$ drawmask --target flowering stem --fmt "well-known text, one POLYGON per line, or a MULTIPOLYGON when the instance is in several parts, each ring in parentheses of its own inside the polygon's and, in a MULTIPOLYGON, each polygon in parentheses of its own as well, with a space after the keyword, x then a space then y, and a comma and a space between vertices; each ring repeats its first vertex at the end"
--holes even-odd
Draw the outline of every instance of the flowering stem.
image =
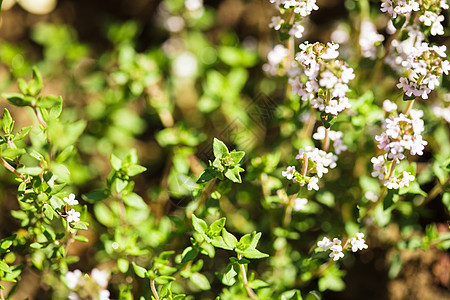
POLYGON ((307 170, 308 166, 308 159, 306 153, 303 153, 303 162, 301 174, 304 178, 306 175, 307 170))
MULTIPOLYGON (((248 284, 247 275, 246 277, 246 272, 244 264, 239 264, 242 277, 244 286, 245 286, 247 292, 249 297, 256 300, 259 300, 258 296, 253 291, 248 284)), ((242 259, 242 255, 240 254, 238 254, 238 259, 240 260, 242 259)))
POLYGON ((408 116, 411 108, 412 108, 413 104, 414 104, 415 100, 411 100, 411 102, 410 100, 404 112, 402 113, 406 116, 408 116))
POLYGON ((330 142, 328 141, 330 141, 329 134, 330 129, 328 128, 326 128, 325 131, 325 135, 323 144, 322 149, 323 147, 323 151, 327 152, 329 147, 330 142))
POLYGON ((150 284, 151 290, 156 300, 159 300, 159 296, 158 296, 156 288, 154 279, 150 278, 150 284))

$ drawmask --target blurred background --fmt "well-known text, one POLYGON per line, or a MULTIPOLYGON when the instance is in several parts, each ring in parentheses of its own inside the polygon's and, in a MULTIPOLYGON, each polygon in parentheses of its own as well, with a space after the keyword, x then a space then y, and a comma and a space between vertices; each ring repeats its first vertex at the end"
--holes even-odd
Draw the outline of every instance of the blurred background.
MULTIPOLYGON (((135 190, 150 208, 150 237, 139 231, 143 247, 147 246, 151 254, 189 243, 182 225, 173 236, 174 220, 184 220, 184 210, 192 200, 191 191, 196 179, 210 159, 213 136, 223 140, 230 148, 247 151, 245 163, 248 182, 259 176, 258 167, 263 164, 255 157, 273 154, 280 163, 271 169, 281 179, 281 170, 296 152, 302 140, 296 133, 304 129, 308 113, 296 98, 285 100, 286 78, 268 76, 263 70, 267 55, 274 45, 280 43, 278 36, 268 25, 271 17, 279 13, 268 0, 168 0, 164 1, 144 0, 4 0, 0 20, 0 92, 15 92, 17 77, 31 78, 31 66, 36 65, 44 77, 44 94, 63 95, 65 109, 62 118, 69 126, 63 130, 59 148, 76 145, 76 155, 66 163, 73 188, 87 204, 92 217, 88 243, 74 243, 69 252, 82 258, 72 266, 87 271, 98 265, 112 266, 115 257, 107 248, 114 239, 114 220, 102 220, 100 205, 92 192, 103 187, 111 170, 109 159, 111 153, 123 158, 132 149, 136 149, 140 162, 148 171, 136 177, 135 190)), ((450 255, 445 251, 433 247, 425 251, 407 243, 400 247, 398 243, 406 236, 433 223, 439 232, 448 231, 448 210, 440 196, 414 207, 405 205, 395 221, 378 230, 369 242, 369 249, 342 264, 344 289, 338 283, 323 293, 323 299, 450 299, 450 255)), ((252 267, 268 281, 275 276, 268 265, 287 264, 279 278, 277 285, 307 291, 317 289, 317 279, 301 275, 305 262, 299 253, 306 254, 322 230, 345 231, 347 223, 355 221, 355 207, 362 197, 361 178, 370 172, 370 157, 373 153, 374 143, 367 134, 376 132, 364 126, 369 118, 363 111, 380 103, 391 94, 397 78, 390 72, 376 84, 354 87, 354 98, 361 102, 352 116, 345 117, 339 129, 367 133, 357 144, 352 143, 360 136, 350 134, 346 137, 349 150, 340 157, 341 169, 328 173, 326 192, 317 194, 322 206, 307 216, 294 220, 292 231, 300 234, 288 242, 287 260, 256 263, 252 267), (341 215, 337 220, 330 220, 338 210, 341 215)), ((318 0, 319 9, 304 21, 305 32, 302 40, 341 43, 340 56, 362 76, 369 76, 373 70, 372 62, 358 54, 357 26, 362 10, 360 1, 318 0)), ((220 208, 228 218, 227 225, 236 232, 263 231, 262 250, 269 250, 274 239, 270 232, 270 202, 255 205, 254 194, 263 200, 259 185, 254 184, 232 191, 228 199, 210 205, 217 216, 220 208)), ((448 123, 431 120, 428 130, 430 146, 417 164, 424 174, 420 180, 422 189, 429 193, 434 186, 432 165, 436 153, 449 154, 448 123)), ((0 239, 18 231, 21 225, 9 212, 19 208, 15 197, 16 186, 13 176, 0 168, 0 239)), ((59 299, 51 286, 52 281, 29 267, 22 275, 22 284, 12 299, 59 299)), ((379 13, 380 1, 362 1, 378 32, 386 36, 387 16, 379 13)), ((18 127, 37 124, 32 114, 10 105, 2 98, 0 108, 9 108, 18 127)), ((196 299, 212 299, 223 289, 216 279, 209 293, 190 286, 196 299)), ((450 45, 449 35, 432 40, 438 44, 450 45)), ((447 95, 432 96, 431 103, 440 103, 447 95)), ((205 263, 208 274, 213 278, 213 262, 205 263)), ((111 279, 112 286, 124 279, 118 276, 111 279)), ((118 288, 111 288, 112 298, 117 299, 118 288)), ((141 293, 144 288, 135 286, 133 293, 141 293)), ((448 78, 442 83, 445 90, 449 87, 448 78)), ((277 178, 273 184, 276 189, 281 183, 277 178)), ((448 13, 443 26, 448 29, 448 13)), ((281 214, 275 211, 273 219, 281 214)), ((426 116, 432 114, 429 107, 426 116)))

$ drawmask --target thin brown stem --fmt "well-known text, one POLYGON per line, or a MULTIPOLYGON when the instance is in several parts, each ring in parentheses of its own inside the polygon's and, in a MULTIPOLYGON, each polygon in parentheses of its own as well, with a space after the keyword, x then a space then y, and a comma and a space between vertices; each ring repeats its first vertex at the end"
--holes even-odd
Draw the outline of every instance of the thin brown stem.
MULTIPOLYGON (((243 283, 245 287, 249 297, 256 300, 259 300, 258 296, 253 291, 248 284, 248 281, 244 264, 239 264, 242 278, 243 279, 243 283)), ((238 254, 238 258, 239 260, 242 259, 242 255, 240 254, 238 254)))
POLYGON ((1 300, 5 300, 4 293, 3 294, 3 289, 0 289, 0 298, 1 300))
POLYGON ((12 166, 5 160, 2 158, 0 158, 0 163, 9 171, 13 173, 19 177, 23 179, 27 178, 26 177, 25 175, 20 173, 12 166))
POLYGON ((150 278, 150 284, 151 290, 156 300, 159 300, 159 298, 156 288, 154 279, 150 278))

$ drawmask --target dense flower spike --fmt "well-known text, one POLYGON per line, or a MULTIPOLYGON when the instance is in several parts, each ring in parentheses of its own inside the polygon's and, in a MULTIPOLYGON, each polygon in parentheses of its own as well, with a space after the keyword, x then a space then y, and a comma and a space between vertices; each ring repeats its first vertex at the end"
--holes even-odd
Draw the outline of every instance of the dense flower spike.
POLYGON ((408 150, 411 155, 423 155, 423 150, 427 142, 423 140, 421 133, 424 131, 424 123, 421 117, 423 116, 423 112, 419 110, 411 110, 410 116, 406 116, 402 113, 398 116, 390 117, 384 120, 383 128, 385 131, 375 137, 378 143, 378 148, 385 150, 389 154, 386 156, 390 159, 396 159, 401 160, 405 158, 404 152, 408 150))
POLYGON ((446 56, 446 46, 430 46, 426 43, 423 43, 419 46, 410 50, 412 50, 406 61, 402 61, 403 68, 404 66, 408 75, 409 76, 400 78, 400 83, 396 86, 404 90, 404 91, 407 96, 412 96, 421 97, 424 99, 428 99, 428 94, 440 84, 438 79, 444 74, 449 75, 450 65, 449 60, 443 60, 446 56))
POLYGON ((409 0, 385 0, 381 5, 381 12, 387 12, 394 20, 398 16, 403 16, 406 18, 411 18, 412 12, 415 12, 414 19, 413 21, 417 20, 426 27, 430 27, 430 32, 433 36, 438 35, 443 35, 444 31, 441 22, 444 21, 444 16, 441 14, 442 10, 448 9, 449 7, 445 0, 425 0, 421 1, 409 0))
POLYGON ((339 44, 329 43, 325 44, 319 43, 310 44, 306 42, 300 45, 301 51, 297 54, 295 59, 298 63, 296 75, 291 77, 289 81, 292 87, 292 92, 299 94, 304 101, 310 100, 313 107, 320 111, 336 115, 345 109, 351 107, 346 94, 349 88, 347 84, 355 77, 352 68, 348 67, 346 63, 336 59, 340 53, 337 51, 339 44), (300 75, 302 73, 307 76, 307 80, 303 81, 300 75))
MULTIPOLYGON (((384 120, 383 125, 384 131, 379 135, 375 136, 375 139, 378 143, 378 148, 384 150, 386 154, 371 158, 374 171, 371 173, 372 177, 376 177, 383 182, 383 185, 390 189, 396 189, 408 186, 411 181, 414 181, 415 177, 410 173, 405 171, 395 177, 387 166, 389 164, 396 163, 404 159, 407 151, 412 155, 422 155, 427 142, 423 140, 421 133, 424 131, 424 123, 422 119, 423 111, 411 109, 409 117, 401 113, 399 116, 392 116, 384 120)), ((393 108, 392 104, 388 99, 383 105, 386 111, 393 108)))

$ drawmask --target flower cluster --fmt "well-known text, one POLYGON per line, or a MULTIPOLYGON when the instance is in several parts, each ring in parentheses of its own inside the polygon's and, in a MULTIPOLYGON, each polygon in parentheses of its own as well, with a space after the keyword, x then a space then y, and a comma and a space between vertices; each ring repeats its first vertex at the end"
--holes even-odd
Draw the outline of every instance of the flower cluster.
POLYGON ((395 18, 399 15, 405 15, 410 13, 414 11, 419 11, 420 7, 418 2, 414 0, 384 0, 382 4, 381 5, 381 10, 382 12, 386 12, 394 18, 395 18))
MULTIPOLYGON (((389 170, 387 164, 397 163, 399 161, 405 159, 405 154, 407 151, 412 155, 422 155, 427 142, 423 140, 422 135, 424 128, 424 123, 422 119, 423 113, 421 110, 417 110, 411 109, 409 116, 403 114, 391 116, 383 121, 383 127, 384 131, 379 135, 375 135, 375 139, 378 143, 378 148, 384 150, 385 154, 374 157, 371 159, 374 171, 371 173, 372 177, 378 177, 388 189, 397 189, 410 185, 408 184, 416 178, 411 173, 404 171, 398 176, 393 176, 393 170, 389 170)), ((387 99, 383 104, 385 111, 392 111, 395 105, 387 99)))
POLYGON ((424 123, 422 119, 423 113, 421 110, 411 110, 410 116, 407 116, 401 113, 399 116, 392 116, 384 120, 383 127, 384 131, 379 135, 375 136, 375 139, 378 143, 378 148, 384 150, 388 153, 387 157, 391 159, 403 160, 405 157, 404 153, 407 149, 411 155, 423 155, 423 150, 427 142, 423 140, 421 133, 424 131, 424 123))
POLYGON ((110 292, 106 288, 108 285, 109 272, 104 271, 94 268, 91 272, 90 276, 86 274, 84 276, 80 270, 76 269, 76 270, 67 272, 65 276, 67 286, 71 291, 69 294, 68 299, 75 300, 87 299, 110 300, 110 292))
POLYGON ((438 35, 443 35, 444 31, 441 22, 444 21, 444 16, 441 15, 441 11, 449 8, 449 7, 445 0, 425 0, 421 1, 409 0, 385 0, 381 5, 381 12, 387 12, 393 19, 400 15, 410 18, 412 12, 416 12, 415 19, 411 21, 417 20, 426 27, 430 27, 430 32, 433 36, 438 35))
POLYGON ((450 66, 449 60, 442 59, 446 57, 446 46, 430 46, 425 42, 417 47, 413 47, 411 52, 407 59, 402 64, 406 69, 408 76, 400 78, 400 82, 396 87, 403 89, 405 93, 409 97, 413 95, 424 99, 428 99, 428 94, 439 85, 439 79, 443 73, 447 75, 449 74, 450 66))
POLYGON ((328 168, 332 168, 336 167, 337 156, 332 153, 328 153, 322 150, 308 146, 304 149, 300 149, 298 154, 295 158, 303 161, 301 173, 296 170, 295 166, 291 166, 287 167, 287 170, 282 172, 282 175, 288 179, 295 182, 299 182, 301 186, 308 184, 307 186, 308 190, 319 190, 318 182, 319 178, 323 177, 323 174, 328 173, 328 168))
MULTIPOLYGON (((328 136, 333 142, 334 153, 339 154, 343 151, 347 150, 347 146, 344 144, 342 140, 343 134, 341 131, 337 131, 329 130, 328 132, 328 136)), ((318 126, 316 133, 313 134, 313 138, 317 140, 324 140, 326 136, 326 130, 324 126, 320 126, 319 128, 318 126)))
POLYGON ((331 250, 329 257, 336 261, 344 257, 343 251, 351 245, 352 252, 356 252, 359 250, 367 249, 368 245, 365 242, 363 233, 357 233, 355 237, 352 238, 345 243, 344 247, 342 246, 342 242, 339 238, 335 238, 331 241, 326 237, 317 243, 317 246, 323 248, 323 251, 331 250))
POLYGON ((288 80, 292 87, 292 92, 299 94, 304 101, 311 100, 312 106, 320 111, 335 115, 347 108, 351 107, 346 94, 349 88, 347 84, 355 77, 352 68, 348 67, 346 63, 336 59, 340 53, 337 51, 339 44, 329 43, 326 45, 319 43, 310 44, 306 42, 300 45, 301 51, 297 54, 295 59, 298 63, 298 71, 288 80), (308 77, 306 81, 301 81, 301 72, 308 77))
MULTIPOLYGON (((67 222, 71 223, 72 222, 76 222, 80 221, 80 213, 71 208, 67 213, 67 222)), ((78 200, 75 199, 75 195, 74 194, 70 194, 69 197, 64 197, 63 199, 66 203, 66 205, 71 206, 77 205, 79 203, 78 200)))
POLYGON ((375 26, 371 21, 367 20, 363 20, 361 23, 360 30, 359 44, 361 49, 361 53, 363 57, 366 57, 372 59, 376 59, 376 45, 380 43, 384 40, 384 36, 380 34, 379 35, 375 26))
POLYGON ((280 68, 280 66, 287 56, 288 56, 289 50, 282 45, 280 44, 274 47, 268 54, 268 63, 263 65, 263 70, 273 76, 277 75, 280 68))

